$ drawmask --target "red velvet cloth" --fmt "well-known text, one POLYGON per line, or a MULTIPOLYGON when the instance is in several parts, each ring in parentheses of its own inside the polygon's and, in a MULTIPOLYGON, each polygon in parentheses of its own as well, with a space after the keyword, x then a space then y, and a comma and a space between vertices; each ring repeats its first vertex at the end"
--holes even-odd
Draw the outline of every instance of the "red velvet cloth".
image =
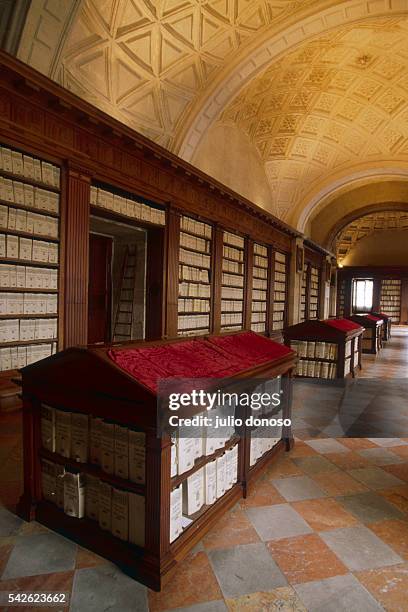
POLYGON ((327 319, 323 321, 324 323, 342 331, 346 332, 355 330, 362 326, 359 325, 359 324, 353 321, 346 319, 327 319))
POLYGON ((277 359, 291 353, 291 349, 284 345, 276 342, 252 332, 244 332, 226 336, 214 336, 209 338, 209 342, 216 345, 228 354, 230 359, 233 356, 238 357, 242 363, 249 367, 261 364, 271 360, 277 359))
POLYGON ((380 321, 383 320, 379 317, 369 314, 368 315, 367 313, 366 318, 373 321, 380 321))
POLYGON ((129 349, 111 349, 107 355, 122 369, 138 380, 152 391, 157 391, 158 381, 163 380, 182 378, 189 379, 196 378, 225 378, 265 362, 275 359, 292 352, 290 348, 250 332, 246 332, 223 337, 214 337, 209 340, 203 339, 198 339, 166 344, 158 346, 129 349))
POLYGON ((145 348, 119 350, 115 349, 110 350, 108 356, 120 367, 136 378, 151 390, 157 391, 157 384, 160 379, 186 378, 222 378, 234 375, 247 367, 238 359, 224 354, 205 340, 192 340, 145 348))

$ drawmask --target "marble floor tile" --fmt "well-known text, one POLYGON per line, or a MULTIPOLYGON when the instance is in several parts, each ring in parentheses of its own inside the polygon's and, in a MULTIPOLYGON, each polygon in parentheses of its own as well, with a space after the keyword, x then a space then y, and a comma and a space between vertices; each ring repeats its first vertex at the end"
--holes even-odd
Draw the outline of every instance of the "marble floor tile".
POLYGON ((4 507, 0 506, 0 537, 6 537, 11 536, 17 534, 23 523, 22 519, 21 519, 11 512, 4 507))
POLYGON ((400 446, 395 446, 390 448, 390 452, 391 452, 404 459, 408 461, 408 445, 404 445, 400 446))
POLYGON ((356 494, 348 496, 338 497, 337 500, 346 510, 357 518, 362 524, 368 524, 388 519, 403 519, 405 515, 401 512, 393 505, 387 501, 381 496, 372 491, 369 492, 356 494))
POLYGON ((304 519, 288 504, 279 504, 274 506, 253 508, 248 508, 246 511, 250 520, 254 526, 261 539, 265 541, 290 537, 310 533, 311 529, 304 519))
POLYGON ((2 580, 13 578, 66 571, 74 569, 76 556, 77 546, 72 542, 53 532, 47 532, 25 536, 17 539, 2 576, 2 580))
POLYGON ((225 548, 230 546, 234 546, 242 544, 248 544, 261 541, 257 533, 244 510, 239 507, 226 514, 219 519, 214 527, 206 534, 202 540, 203 545, 205 549, 210 550, 216 548, 225 548))
POLYGON ((374 534, 371 530, 364 526, 358 526, 330 531, 321 532, 320 536, 332 550, 343 562, 350 570, 355 571, 377 568, 383 566, 401 563, 402 559, 387 545, 374 534))
POLYGON ((313 449, 322 454, 331 453, 347 452, 350 450, 339 441, 330 437, 325 439, 313 440, 307 440, 306 444, 310 445, 313 449))
POLYGON ((363 449, 374 448, 378 445, 366 438, 348 438, 344 437, 337 440, 344 446, 345 446, 351 450, 355 450, 355 451, 363 449))
POLYGON ((404 484, 404 481, 389 473, 383 469, 378 467, 369 467, 365 468, 362 468, 351 470, 347 473, 356 480, 372 489, 383 489, 404 484))
POLYGON ((399 555, 404 559, 408 561, 408 521, 396 519, 391 519, 375 523, 374 523, 369 526, 371 530, 387 544, 399 555))
POLYGON ((299 596, 309 612, 381 612, 383 609, 376 600, 360 583, 352 574, 338 576, 319 581, 315 581, 297 585, 294 587, 299 596))
POLYGON ((308 476, 295 476, 295 477, 273 480, 274 485, 282 496, 289 502, 302 500, 321 498, 326 496, 326 494, 318 484, 308 476))
POLYGON ((274 560, 276 561, 288 580, 289 583, 294 584, 318 580, 337 575, 345 574, 349 571, 342 562, 316 533, 307 535, 267 542, 267 546, 274 560))
POLYGON ((281 587, 269 592, 254 593, 249 595, 245 595, 235 599, 227 599, 226 602, 229 612, 290 612, 307 612, 307 611, 294 589, 290 587, 281 587))
POLYGON ((388 437, 390 438, 368 438, 369 440, 378 446, 385 447, 389 447, 397 446, 408 445, 408 442, 403 443, 401 438, 394 438, 388 437))
POLYGON ((328 498, 326 499, 308 500, 304 501, 292 502, 292 506, 306 521, 314 531, 332 530, 334 529, 348 527, 356 524, 357 520, 353 515, 348 512, 334 499, 328 498))
MULTIPOLYGON (((0 591, 13 592, 50 592, 67 593, 67 600, 71 595, 73 581, 74 575, 74 571, 64 571, 39 575, 14 578, 0 581, 0 591)), ((9 610, 20 610, 25 609, 31 612, 39 610, 45 610, 57 612, 60 610, 68 610, 68 606, 61 606, 61 608, 36 608, 38 607, 22 608, 21 606, 9 608, 9 610)))
POLYGON ((355 573, 356 577, 360 582, 382 605, 387 612, 405 612, 407 608, 408 578, 408 563, 365 571, 355 573))
POLYGON ((337 466, 324 456, 316 455, 317 456, 302 457, 293 459, 294 462, 305 474, 310 475, 321 473, 339 471, 339 469, 337 466))
POLYGON ((327 495, 332 496, 344 495, 361 492, 369 490, 368 487, 354 479, 346 472, 326 473, 314 475, 313 480, 325 491, 327 495))
POLYGON ((147 588, 143 586, 131 578, 122 573, 119 569, 112 565, 105 565, 96 567, 76 570, 73 585, 70 612, 99 612, 103 610, 119 610, 123 612, 131 612, 135 610, 142 612, 148 612, 147 588))
POLYGON ((297 440, 294 447, 290 452, 291 459, 302 457, 313 456, 318 456, 318 452, 309 445, 299 440, 297 440))
POLYGON ((388 488, 383 490, 377 490, 378 494, 382 496, 389 501, 401 511, 408 516, 408 485, 400 485, 402 486, 388 488))
POLYGON ((185 607, 179 608, 175 608, 170 612, 227 612, 228 609, 224 601, 225 600, 216 600, 214 601, 210 601, 203 603, 185 607))
POLYGON ((377 447, 379 448, 363 449, 357 452, 359 455, 364 458, 371 464, 378 466, 383 466, 395 464, 403 463, 404 459, 400 457, 391 451, 387 448, 381 447, 377 447))
POLYGON ((347 453, 329 453, 325 455, 328 460, 342 470, 348 470, 360 468, 368 466, 368 461, 363 457, 354 451, 351 451, 347 453))
POLYGON ((298 476, 303 474, 302 470, 290 459, 279 459, 275 462, 272 462, 265 472, 265 476, 271 480, 280 478, 285 477, 298 476))
POLYGON ((234 548, 212 550, 208 553, 209 558, 220 585, 225 598, 234 598, 252 593, 272 590, 287 585, 287 581, 279 568, 268 552, 264 544, 260 543, 233 547, 234 548))
POLYGON ((201 603, 217 600, 222 600, 222 593, 206 553, 204 552, 198 552, 190 555, 179 563, 174 572, 168 576, 161 591, 162 592, 148 591, 149 612, 162 612, 169 609, 191 606, 201 603))
POLYGON ((6 566, 12 550, 14 546, 14 542, 12 543, 4 543, 4 544, 0 542, 0 579, 6 566))
POLYGON ((245 508, 263 506, 285 503, 285 499, 281 496, 275 487, 266 479, 259 479, 250 490, 246 499, 242 499, 240 502, 240 507, 245 508))
POLYGON ((408 461, 400 464, 389 465, 383 466, 384 470, 395 477, 408 484, 408 461))

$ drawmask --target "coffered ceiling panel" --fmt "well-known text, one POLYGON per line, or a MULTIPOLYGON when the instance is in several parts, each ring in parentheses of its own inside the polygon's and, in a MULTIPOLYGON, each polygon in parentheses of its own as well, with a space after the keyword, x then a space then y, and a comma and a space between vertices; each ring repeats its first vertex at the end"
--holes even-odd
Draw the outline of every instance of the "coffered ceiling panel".
POLYGON ((275 201, 276 211, 282 218, 288 219, 294 207, 316 183, 340 169, 351 167, 361 162, 408 159, 408 18, 395 18, 372 21, 364 25, 347 27, 303 45, 273 64, 261 75, 251 82, 223 113, 220 120, 236 123, 255 143, 262 158, 275 201))
POLYGON ((360 240, 374 233, 392 230, 408 230, 408 212, 386 211, 384 212, 371 214, 363 216, 349 224, 340 231, 336 238, 336 252, 337 260, 340 264, 355 247, 360 240))
POLYGON ((84 0, 65 43, 58 79, 67 87, 164 146, 172 149, 177 131, 191 106, 212 79, 221 72, 239 49, 253 40, 258 33, 305 5, 305 0, 163 0, 156 2, 145 0, 84 0))

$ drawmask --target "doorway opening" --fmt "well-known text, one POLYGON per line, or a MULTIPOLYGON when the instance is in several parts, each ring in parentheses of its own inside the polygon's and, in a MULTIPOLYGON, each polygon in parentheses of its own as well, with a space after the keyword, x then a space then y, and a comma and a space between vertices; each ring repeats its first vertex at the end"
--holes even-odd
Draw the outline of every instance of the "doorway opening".
POLYGON ((97 343, 126 342, 146 339, 146 272, 147 250, 147 233, 145 229, 91 215, 90 222, 88 302, 88 343, 93 344, 97 343))

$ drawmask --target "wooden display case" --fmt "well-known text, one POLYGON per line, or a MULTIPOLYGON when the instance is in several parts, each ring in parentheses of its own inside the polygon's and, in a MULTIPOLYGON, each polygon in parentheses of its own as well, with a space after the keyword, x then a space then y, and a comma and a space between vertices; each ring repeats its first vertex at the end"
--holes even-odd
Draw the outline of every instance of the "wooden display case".
POLYGON ((361 368, 362 336, 364 330, 362 326, 345 319, 329 319, 325 320, 309 320, 287 328, 284 331, 285 344, 289 346, 298 353, 299 359, 297 371, 297 376, 328 379, 343 378, 347 376, 355 376, 357 370, 361 368))
POLYGON ((380 318, 371 314, 354 314, 348 318, 364 327, 364 331, 362 343, 362 352, 373 354, 377 354, 382 347, 383 335, 383 319, 380 318))
MULTIPOLYGON (((233 430, 221 446, 208 454, 194 455, 191 467, 181 467, 184 456, 179 443, 173 444, 169 434, 158 436, 159 418, 157 407, 159 380, 196 377, 214 379, 214 387, 218 388, 220 378, 243 382, 252 389, 259 384, 279 384, 290 379, 296 363, 295 353, 285 346, 252 332, 220 336, 68 349, 22 370, 23 399, 24 471, 24 491, 18 507, 19 514, 27 520, 35 519, 116 563, 125 571, 154 589, 159 590, 164 576, 213 525, 221 515, 247 493, 248 485, 275 455, 291 446, 290 429, 282 431, 281 437, 263 445, 254 462, 250 456, 251 432, 244 425, 238 432, 233 430), (220 471, 225 487, 212 503, 204 503, 187 519, 180 513, 180 498, 198 478, 202 478, 207 465, 220 459, 220 471), (79 502, 84 495, 85 501, 84 517, 79 502), (129 442, 128 451, 123 445, 124 435, 129 442)), ((289 418, 291 398, 289 391, 282 402, 282 413, 289 418)), ((193 416, 204 409, 188 407, 180 416, 193 416)))
POLYGON ((391 337, 392 320, 392 316, 389 315, 381 312, 373 312, 372 310, 371 314, 383 320, 383 335, 382 337, 383 341, 388 341, 391 337))

